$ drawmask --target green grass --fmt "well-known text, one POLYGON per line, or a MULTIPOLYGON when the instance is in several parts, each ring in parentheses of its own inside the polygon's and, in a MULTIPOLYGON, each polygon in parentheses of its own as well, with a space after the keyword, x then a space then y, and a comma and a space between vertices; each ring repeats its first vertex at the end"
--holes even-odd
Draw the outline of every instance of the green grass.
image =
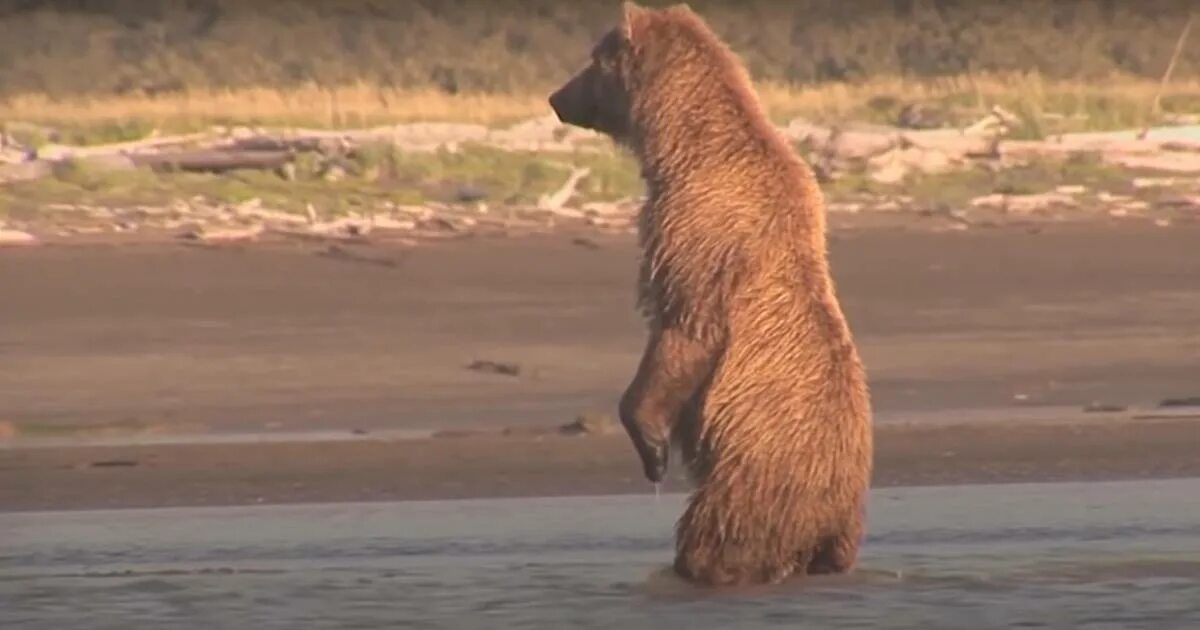
POLYGON ((458 151, 404 152, 391 145, 378 144, 361 147, 336 163, 344 174, 337 180, 327 179, 328 167, 314 154, 301 154, 296 160, 295 177, 290 180, 273 171, 246 170, 220 174, 99 169, 77 160, 63 163, 51 177, 0 187, 0 212, 31 212, 50 204, 102 206, 163 205, 175 200, 199 196, 214 202, 235 204, 258 198, 265 207, 300 213, 311 203, 322 216, 335 216, 379 207, 387 203, 412 204, 459 201, 463 189, 479 190, 489 204, 534 204, 540 195, 560 188, 573 167, 589 166, 591 173, 579 186, 579 196, 585 201, 609 201, 640 194, 642 184, 633 160, 620 152, 582 153, 558 155, 508 151, 469 144, 458 151))
POLYGON ((534 203, 539 196, 560 187, 574 167, 589 167, 591 172, 580 185, 579 195, 586 200, 612 200, 637 194, 642 185, 633 160, 620 152, 578 153, 563 156, 522 151, 511 151, 471 144, 458 151, 440 150, 430 154, 404 152, 391 145, 366 146, 351 155, 356 167, 353 172, 356 178, 377 183, 380 187, 409 191, 425 200, 453 201, 458 189, 469 187, 481 190, 488 201, 512 204, 534 203))
POLYGON ((148 421, 144 421, 133 418, 103 422, 54 422, 50 421, 34 422, 19 422, 15 424, 18 436, 43 438, 76 436, 91 434, 134 434, 162 428, 167 425, 148 421))
MULTIPOLYGON (((326 178, 326 169, 315 154, 302 154, 296 161, 294 180, 269 171, 238 171, 220 175, 188 173, 158 173, 145 170, 107 171, 71 161, 59 167, 52 177, 0 187, 0 214, 27 217, 54 203, 108 207, 165 206, 174 201, 202 197, 210 202, 235 204, 258 198, 264 207, 301 214, 310 203, 323 218, 369 212, 390 204, 456 203, 464 187, 483 192, 485 203, 496 206, 534 204, 539 196, 561 187, 572 167, 589 166, 591 173, 578 187, 581 201, 614 200, 639 195, 643 186, 633 160, 619 151, 557 155, 505 151, 481 146, 466 146, 459 152, 410 153, 383 144, 365 146, 338 162, 345 174, 334 182, 326 178)), ((1093 155, 1082 154, 1060 158, 1042 158, 997 170, 984 165, 938 174, 915 174, 896 184, 874 182, 865 169, 852 170, 824 186, 830 201, 907 196, 918 206, 945 209, 963 208, 973 199, 993 193, 1017 195, 1047 192, 1063 185, 1080 185, 1095 193, 1101 191, 1147 199, 1167 193, 1159 189, 1135 190, 1131 179, 1152 173, 1114 167, 1093 155)))
POLYGON ((1025 163, 998 169, 983 165, 942 173, 913 174, 897 184, 884 184, 871 179, 868 172, 861 168, 845 174, 826 185, 827 192, 832 199, 866 195, 887 198, 901 195, 910 197, 916 205, 929 208, 952 209, 965 207, 971 200, 991 194, 1024 195, 1049 192, 1060 186, 1083 185, 1088 191, 1127 194, 1145 197, 1163 193, 1154 189, 1141 191, 1132 188, 1132 179, 1139 176, 1152 176, 1154 172, 1129 169, 1107 164, 1094 154, 1078 154, 1060 158, 1049 157, 1033 159, 1025 163))
MULTIPOLYGON (((244 170, 219 175, 194 173, 104 169, 85 161, 68 161, 58 166, 52 177, 0 186, 0 217, 28 217, 53 204, 123 207, 142 205, 163 207, 175 201, 200 197, 215 203, 235 204, 258 198, 266 208, 301 213, 310 203, 322 217, 367 212, 392 204, 460 203, 470 194, 493 206, 534 204, 540 196, 559 188, 573 168, 588 167, 591 173, 579 183, 578 194, 581 201, 609 201, 641 195, 644 187, 634 159, 604 140, 601 150, 558 154, 507 150, 469 143, 455 151, 411 152, 387 143, 367 144, 331 160, 312 152, 296 155, 292 178, 273 171, 244 170), (329 177, 330 166, 335 164, 341 177, 329 177)), ((1132 178, 1155 173, 1116 167, 1102 162, 1097 155, 1083 154, 1064 157, 1045 157, 998 169, 986 164, 942 174, 914 174, 896 185, 874 182, 862 164, 825 185, 831 200, 904 195, 925 207, 958 208, 988 193, 1030 194, 1050 191, 1061 185, 1081 185, 1090 190, 1133 195, 1146 200, 1165 193, 1160 189, 1136 191, 1131 184, 1132 178)), ((895 105, 879 98, 871 106, 881 110, 895 105)), ((811 159, 811 147, 797 146, 802 154, 811 159)))

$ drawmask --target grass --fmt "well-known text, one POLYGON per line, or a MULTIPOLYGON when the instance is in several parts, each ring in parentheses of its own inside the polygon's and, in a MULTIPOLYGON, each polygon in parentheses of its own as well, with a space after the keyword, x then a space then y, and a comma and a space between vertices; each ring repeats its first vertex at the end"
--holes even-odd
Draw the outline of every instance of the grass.
POLYGON ((355 211, 365 211, 389 204, 456 203, 468 192, 491 204, 533 204, 541 194, 560 188, 573 167, 589 167, 592 173, 577 188, 583 201, 609 201, 639 194, 643 185, 631 157, 618 152, 555 155, 501 150, 483 146, 466 145, 458 152, 407 153, 383 144, 364 146, 335 163, 343 175, 335 179, 328 178, 330 164, 321 162, 314 153, 298 156, 294 177, 289 179, 276 172, 245 170, 218 175, 140 170, 101 170, 81 162, 68 162, 57 169, 52 177, 0 186, 0 214, 28 214, 53 203, 109 207, 164 204, 198 196, 218 203, 239 203, 258 197, 266 207, 300 213, 310 202, 322 216, 336 216, 355 211))
MULTIPOLYGON (((363 214, 395 204, 460 203, 468 189, 493 207, 534 204, 539 196, 560 187, 573 167, 588 166, 592 173, 579 184, 581 201, 604 201, 637 196, 643 188, 633 159, 619 152, 556 155, 507 151, 469 144, 457 152, 407 153, 383 144, 363 147, 337 163, 344 175, 332 181, 316 154, 301 154, 292 179, 267 171, 244 171, 215 175, 169 172, 99 170, 84 163, 67 162, 50 177, 0 187, 0 216, 34 217, 50 204, 122 207, 142 205, 163 207, 174 201, 201 197, 212 203, 235 204, 258 198, 266 208, 301 213, 311 203, 322 217, 337 217, 352 212, 363 214)), ((1145 198, 1164 191, 1133 189, 1133 177, 1155 174, 1108 165, 1089 153, 1061 158, 1045 157, 997 170, 983 166, 937 174, 915 174, 896 184, 882 184, 871 179, 866 171, 852 171, 825 185, 830 201, 908 197, 919 207, 945 210, 964 207, 974 198, 994 193, 1021 195, 1047 192, 1063 185, 1081 185, 1093 193, 1106 192, 1145 198)))
POLYGON ((253 88, 228 90, 202 90, 153 96, 126 96, 108 95, 54 99, 42 94, 26 94, 0 100, 0 120, 17 121, 60 129, 63 144, 90 144, 138 139, 154 128, 162 132, 190 132, 217 126, 298 126, 322 128, 356 128, 421 121, 448 121, 498 126, 549 113, 544 95, 463 94, 453 95, 433 90, 402 90, 357 84, 330 89, 311 86, 292 89, 253 88))
POLYGON ((941 173, 912 174, 903 181, 895 184, 884 184, 871 180, 865 171, 852 172, 829 183, 826 190, 832 199, 865 195, 881 198, 908 197, 919 207, 947 210, 963 208, 973 199, 991 194, 1026 195, 1050 192, 1060 186, 1082 186, 1092 193, 1104 192, 1144 198, 1162 194, 1162 190, 1151 189, 1139 191, 1132 186, 1135 177, 1162 175, 1156 172, 1121 167, 1106 163, 1097 155, 1083 153, 1062 158, 1044 157, 998 169, 983 165, 941 173))
POLYGON ((96 422, 79 421, 73 422, 23 422, 13 423, 13 427, 18 435, 25 437, 47 438, 110 435, 126 435, 142 433, 160 433, 169 428, 180 430, 179 426, 171 427, 167 422, 158 422, 133 418, 126 418, 119 420, 96 422))
MULTIPOLYGON (((551 113, 545 99, 551 88, 538 93, 514 94, 481 93, 452 95, 434 90, 402 90, 359 83, 330 89, 312 86, 290 89, 197 90, 153 96, 95 96, 54 99, 38 94, 17 95, 0 101, 0 121, 19 121, 56 129, 57 139, 37 127, 12 130, 17 139, 36 145, 53 140, 64 144, 93 144, 138 139, 156 130, 162 133, 195 131, 217 125, 302 126, 324 128, 350 128, 422 121, 445 121, 499 126, 551 113)), ((970 124, 994 105, 1001 105, 1021 117, 1018 137, 1033 138, 1061 132, 1134 128, 1164 116, 1200 113, 1200 81, 1175 82, 1164 91, 1160 113, 1153 118, 1148 110, 1158 82, 1131 77, 1115 77, 1107 81, 1051 81, 1036 74, 949 77, 938 79, 879 78, 861 82, 831 83, 809 86, 760 82, 757 89, 772 118, 782 123, 798 116, 825 123, 853 121, 892 123, 903 106, 918 102, 942 111, 951 124, 970 124)))
MULTIPOLYGON (((527 204, 562 184, 571 167, 588 166, 592 174, 581 182, 579 194, 586 201, 615 199, 640 194, 642 184, 630 157, 612 150, 553 155, 468 146, 457 152, 407 153, 387 144, 359 147, 340 165, 346 176, 330 182, 315 154, 300 155, 293 180, 272 172, 247 171, 220 175, 97 170, 81 164, 65 164, 52 178, 0 186, 0 217, 30 211, 51 203, 98 205, 152 205, 198 196, 229 204, 256 198, 277 209, 301 212, 310 202, 325 216, 392 203, 456 202, 468 188, 491 204, 527 204)), ((90 144, 132 140, 152 134, 193 131, 215 125, 355 127, 419 121, 465 122, 496 126, 550 113, 543 94, 448 94, 431 90, 393 90, 361 83, 330 90, 315 88, 202 91, 154 96, 105 96, 54 99, 32 94, 0 101, 0 115, 8 134, 23 144, 36 146, 50 142, 90 144)), ((1019 137, 1041 137, 1060 132, 1135 128, 1152 119, 1148 107, 1158 86, 1152 81, 1122 76, 1105 82, 1051 81, 1034 74, 916 80, 889 78, 806 87, 768 83, 757 85, 763 103, 777 123, 800 117, 826 123, 855 122, 892 123, 905 104, 920 103, 943 111, 950 124, 968 124, 997 103, 1020 116, 1019 137)), ((891 188, 871 181, 864 173, 850 174, 830 186, 833 195, 906 194, 929 204, 955 206, 988 192, 1041 192, 1065 183, 1116 192, 1133 175, 1087 158, 1042 161, 997 172, 981 169, 915 177, 891 188)), ((1200 81, 1169 84, 1157 118, 1200 113, 1200 81)))
POLYGON ((1114 77, 1111 81, 1096 82, 1049 80, 1035 73, 1004 75, 964 76, 919 81, 905 78, 881 78, 859 83, 836 83, 813 89, 769 84, 759 87, 760 96, 774 119, 784 121, 798 116, 825 122, 860 121, 893 124, 903 106, 914 103, 925 104, 941 110, 951 124, 966 125, 979 119, 994 105, 1002 106, 1022 119, 1015 137, 1034 138, 1056 133, 1136 128, 1148 122, 1159 122, 1171 116, 1200 114, 1200 82, 1177 82, 1165 88, 1160 112, 1152 117, 1149 106, 1158 87, 1158 82, 1131 77, 1114 77))

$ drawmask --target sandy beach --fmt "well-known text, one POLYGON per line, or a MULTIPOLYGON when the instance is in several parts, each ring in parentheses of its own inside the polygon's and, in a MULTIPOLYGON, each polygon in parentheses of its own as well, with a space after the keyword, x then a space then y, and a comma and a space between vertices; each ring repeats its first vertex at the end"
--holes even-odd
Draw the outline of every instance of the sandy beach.
MULTIPOLYGON (((562 437, 555 429, 584 413, 611 414, 641 350, 644 331, 633 309, 633 238, 563 233, 517 239, 477 238, 415 247, 355 244, 333 252, 319 243, 201 248, 166 242, 57 245, 0 250, 0 427, 0 510, 648 492, 623 434, 562 437)), ((878 485, 1192 476, 1200 473, 1200 409, 1160 403, 1200 395, 1200 253, 1200 225, 1092 224, 938 232, 916 229, 839 229, 832 234, 833 267, 843 302, 869 368, 879 431, 878 485)), ((673 477, 667 490, 684 489, 673 477)))

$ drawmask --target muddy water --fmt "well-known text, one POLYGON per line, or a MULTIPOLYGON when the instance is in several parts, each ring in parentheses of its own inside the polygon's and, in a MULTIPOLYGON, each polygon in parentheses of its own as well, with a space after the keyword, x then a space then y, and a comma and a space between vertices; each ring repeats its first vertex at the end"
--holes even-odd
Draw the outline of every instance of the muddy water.
POLYGON ((1200 479, 1142 482, 881 489, 874 492, 869 536, 857 575, 714 595, 688 588, 663 573, 670 560, 672 523, 684 499, 679 495, 645 496, 0 514, 0 628, 623 628, 1010 628, 1200 628, 1200 479))

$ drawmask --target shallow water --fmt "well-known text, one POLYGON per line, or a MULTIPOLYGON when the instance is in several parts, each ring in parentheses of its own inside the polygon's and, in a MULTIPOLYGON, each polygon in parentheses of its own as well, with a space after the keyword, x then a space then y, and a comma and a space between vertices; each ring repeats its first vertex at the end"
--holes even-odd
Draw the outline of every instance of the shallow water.
POLYGON ((623 628, 845 628, 1200 628, 1200 484, 1199 480, 883 489, 874 491, 869 534, 858 574, 721 594, 691 590, 663 572, 671 558, 671 526, 682 505, 682 495, 642 496, 0 514, 0 627, 5 628, 623 628))

